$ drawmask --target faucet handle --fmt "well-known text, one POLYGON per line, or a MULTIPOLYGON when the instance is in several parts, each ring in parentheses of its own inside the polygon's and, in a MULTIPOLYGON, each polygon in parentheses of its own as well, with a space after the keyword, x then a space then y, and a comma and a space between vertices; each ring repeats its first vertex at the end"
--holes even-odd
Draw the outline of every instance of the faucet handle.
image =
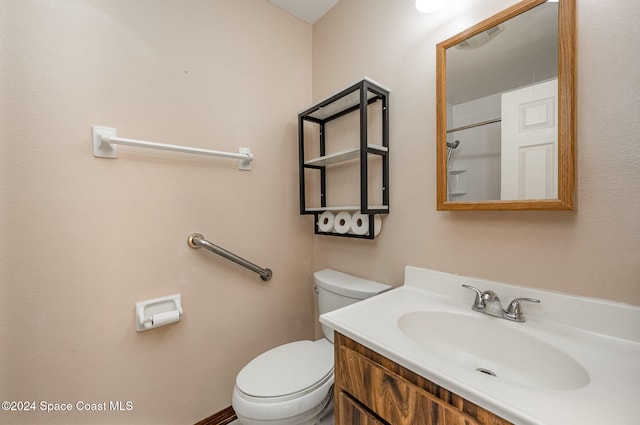
POLYGON ((505 318, 518 322, 526 322, 522 311, 521 302, 525 302, 540 303, 540 300, 531 298, 517 298, 512 300, 509 305, 507 309, 504 313, 505 318))
POLYGON ((485 302, 483 298, 483 293, 478 289, 470 285, 463 284, 462 287, 469 289, 470 289, 476 292, 476 296, 474 302, 471 309, 479 311, 482 310, 486 307, 485 302))

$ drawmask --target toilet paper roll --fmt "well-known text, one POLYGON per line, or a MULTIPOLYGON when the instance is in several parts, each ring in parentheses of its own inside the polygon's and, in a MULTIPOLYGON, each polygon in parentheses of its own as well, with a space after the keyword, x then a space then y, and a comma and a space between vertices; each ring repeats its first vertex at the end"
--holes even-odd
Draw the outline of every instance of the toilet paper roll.
POLYGON ((145 323, 145 327, 150 328, 154 328, 177 322, 181 317, 179 309, 167 312, 155 314, 151 316, 151 320, 146 322, 145 323))
POLYGON ((324 211, 319 217, 318 222, 318 229, 323 232, 333 232, 334 228, 335 217, 334 214, 328 211, 324 211))
POLYGON ((335 232, 341 234, 345 234, 349 232, 351 228, 352 217, 350 213, 346 211, 338 212, 335 217, 334 226, 335 232))
MULTIPOLYGON (((368 234, 369 228, 369 215, 357 212, 352 215, 351 228, 351 232, 357 235, 364 235, 368 234)), ((380 233, 381 229, 382 221, 380 215, 374 215, 374 236, 376 236, 380 233)))

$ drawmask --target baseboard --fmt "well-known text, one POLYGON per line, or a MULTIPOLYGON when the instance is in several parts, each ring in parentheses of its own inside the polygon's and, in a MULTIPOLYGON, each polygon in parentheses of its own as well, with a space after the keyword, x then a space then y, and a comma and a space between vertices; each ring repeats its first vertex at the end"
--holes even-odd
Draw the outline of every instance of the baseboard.
POLYGON ((224 425, 228 424, 237 418, 237 417, 231 405, 223 410, 212 415, 196 423, 195 425, 224 425))

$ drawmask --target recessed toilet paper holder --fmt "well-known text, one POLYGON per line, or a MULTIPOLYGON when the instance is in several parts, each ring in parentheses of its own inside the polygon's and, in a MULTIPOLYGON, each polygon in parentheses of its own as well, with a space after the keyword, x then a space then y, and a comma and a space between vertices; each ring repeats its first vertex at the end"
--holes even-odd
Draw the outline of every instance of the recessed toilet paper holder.
POLYGON ((140 332, 155 328, 180 321, 183 313, 183 309, 181 303, 181 294, 175 294, 168 296, 147 300, 136 303, 136 330, 140 332))

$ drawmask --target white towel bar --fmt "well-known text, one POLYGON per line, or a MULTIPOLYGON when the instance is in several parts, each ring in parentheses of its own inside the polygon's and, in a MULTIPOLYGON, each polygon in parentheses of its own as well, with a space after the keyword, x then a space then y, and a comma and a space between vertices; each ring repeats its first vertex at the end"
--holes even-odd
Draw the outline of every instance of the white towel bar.
POLYGON ((104 158, 117 158, 117 144, 130 146, 157 149, 185 153, 231 158, 239 160, 238 168, 241 170, 251 170, 251 163, 253 156, 250 149, 245 147, 239 147, 239 153, 227 152, 160 143, 117 137, 115 128, 104 127, 100 126, 92 126, 92 133, 93 153, 95 157, 104 158))

